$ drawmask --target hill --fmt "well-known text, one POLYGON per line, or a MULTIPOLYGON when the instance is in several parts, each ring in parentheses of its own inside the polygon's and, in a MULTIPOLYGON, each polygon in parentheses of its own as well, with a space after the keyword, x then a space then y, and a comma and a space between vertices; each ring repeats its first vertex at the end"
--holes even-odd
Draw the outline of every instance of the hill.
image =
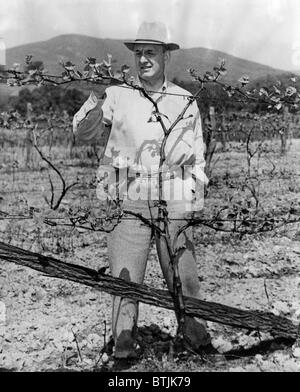
MULTIPOLYGON (((55 74, 60 73, 62 69, 58 62, 61 60, 69 60, 80 66, 87 56, 95 57, 100 61, 106 57, 107 53, 112 54, 113 59, 117 60, 116 67, 125 64, 133 67, 133 57, 130 51, 126 48, 121 40, 105 39, 73 34, 57 36, 56 37, 46 41, 32 43, 7 49, 7 65, 10 66, 16 62, 22 62, 27 54, 33 55, 36 60, 43 60, 44 64, 48 71, 55 74)), ((246 60, 227 54, 223 52, 199 47, 200 48, 181 49, 172 53, 172 60, 168 72, 170 80, 175 77, 179 80, 188 81, 190 78, 187 69, 192 67, 202 72, 210 70, 216 65, 219 58, 225 58, 228 70, 228 74, 223 79, 229 82, 235 82, 242 75, 247 74, 251 80, 264 77, 268 75, 275 76, 285 72, 280 70, 261 64, 246 60)))

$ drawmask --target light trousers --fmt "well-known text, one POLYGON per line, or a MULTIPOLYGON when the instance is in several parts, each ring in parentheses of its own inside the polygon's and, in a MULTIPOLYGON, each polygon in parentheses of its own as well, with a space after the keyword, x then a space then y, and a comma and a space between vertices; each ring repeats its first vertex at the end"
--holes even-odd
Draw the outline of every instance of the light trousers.
MULTIPOLYGON (((144 223, 138 218, 127 215, 128 220, 124 218, 108 236, 108 256, 112 276, 141 284, 143 283, 151 241, 152 233, 154 234, 157 252, 161 268, 169 290, 173 292, 173 272, 166 244, 165 239, 144 223)), ((112 331, 115 344, 115 350, 119 352, 120 357, 129 355, 133 348, 137 330, 138 310, 138 302, 131 299, 113 296, 112 331)), ((196 263, 195 252, 192 239, 192 228, 189 228, 179 236, 177 244, 182 247, 178 255, 179 273, 182 285, 183 295, 200 298, 200 287, 196 263)), ((152 217, 157 225, 158 208, 153 206, 153 202, 140 200, 134 201, 124 200, 123 209, 139 213, 148 219, 152 217)), ((184 219, 186 215, 179 202, 168 201, 168 209, 170 221, 169 228, 170 236, 172 240, 176 232, 186 222, 184 219)), ((186 316, 189 322, 189 327, 192 338, 199 346, 207 344, 209 339, 205 327, 205 322, 200 319, 196 326, 194 319, 186 316)))

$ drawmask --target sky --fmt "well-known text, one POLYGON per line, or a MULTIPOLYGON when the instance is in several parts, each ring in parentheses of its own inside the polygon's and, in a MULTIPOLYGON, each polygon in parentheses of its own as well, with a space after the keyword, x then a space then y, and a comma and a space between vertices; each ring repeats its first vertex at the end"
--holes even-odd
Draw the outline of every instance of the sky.
POLYGON ((300 70, 300 0, 294 0, 0 0, 0 42, 0 52, 2 46, 11 47, 31 42, 46 40, 59 35, 72 33, 88 35, 100 38, 134 39, 139 25, 144 21, 160 21, 166 23, 169 29, 171 42, 179 43, 182 48, 199 47, 204 47, 223 51, 233 55, 272 66, 278 68, 290 70, 300 70))

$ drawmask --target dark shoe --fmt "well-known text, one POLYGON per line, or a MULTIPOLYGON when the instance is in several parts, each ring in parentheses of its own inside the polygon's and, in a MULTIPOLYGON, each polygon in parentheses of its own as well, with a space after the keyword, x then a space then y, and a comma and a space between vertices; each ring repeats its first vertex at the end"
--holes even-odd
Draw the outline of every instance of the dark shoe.
POLYGON ((212 345, 211 340, 211 336, 207 331, 205 325, 198 321, 192 317, 186 316, 184 325, 183 330, 184 339, 183 343, 186 348, 190 351, 196 354, 203 356, 209 356, 220 355, 217 349, 212 345))
POLYGON ((132 349, 132 350, 115 351, 114 358, 119 359, 137 359, 139 355, 138 354, 136 351, 137 350, 132 349))
POLYGON ((135 359, 138 357, 137 348, 137 343, 135 339, 133 339, 131 331, 124 330, 121 333, 118 337, 115 345, 114 356, 117 359, 135 359))
POLYGON ((207 346, 211 343, 211 339, 210 335, 207 331, 205 325, 202 324, 194 318, 189 316, 186 316, 185 321, 183 328, 183 335, 185 340, 190 346, 192 348, 198 349, 198 347, 203 347, 207 346))
POLYGON ((127 370, 129 369, 137 363, 137 359, 129 358, 115 358, 113 364, 113 365, 110 370, 111 371, 118 371, 127 370))

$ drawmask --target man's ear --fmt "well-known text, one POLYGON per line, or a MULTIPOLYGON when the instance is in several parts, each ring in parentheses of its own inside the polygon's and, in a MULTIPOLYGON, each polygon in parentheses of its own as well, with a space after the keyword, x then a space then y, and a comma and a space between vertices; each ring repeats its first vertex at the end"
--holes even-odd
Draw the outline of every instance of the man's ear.
POLYGON ((166 50, 164 53, 164 59, 166 64, 168 64, 171 58, 171 54, 169 50, 166 50))

